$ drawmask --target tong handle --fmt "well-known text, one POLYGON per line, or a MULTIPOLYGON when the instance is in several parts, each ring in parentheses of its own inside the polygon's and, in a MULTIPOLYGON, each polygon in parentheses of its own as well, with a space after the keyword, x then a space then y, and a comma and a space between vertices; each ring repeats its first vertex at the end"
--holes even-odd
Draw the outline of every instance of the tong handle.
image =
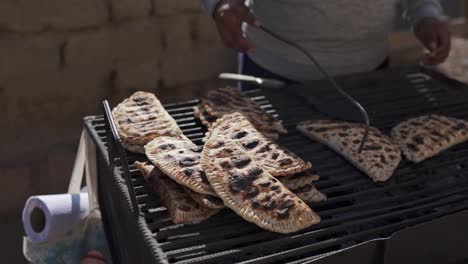
POLYGON ((284 38, 278 35, 272 31, 262 25, 261 24, 260 29, 273 37, 289 45, 294 47, 303 53, 315 66, 321 73, 330 83, 335 89, 356 106, 356 107, 361 113, 365 122, 366 126, 358 151, 359 154, 362 150, 368 135, 370 125, 370 121, 367 113, 363 106, 343 90, 337 83, 334 78, 330 76, 327 72, 309 52, 305 48, 294 42, 284 38))

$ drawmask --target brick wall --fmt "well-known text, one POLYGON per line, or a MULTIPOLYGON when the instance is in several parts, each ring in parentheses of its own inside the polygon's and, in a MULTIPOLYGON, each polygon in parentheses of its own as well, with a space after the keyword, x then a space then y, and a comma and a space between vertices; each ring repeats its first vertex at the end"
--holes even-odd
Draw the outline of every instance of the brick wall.
POLYGON ((198 97, 208 89, 217 87, 216 75, 222 71, 234 71, 236 67, 236 55, 222 46, 210 17, 202 9, 198 0, 1 0, 0 5, 0 111, 2 115, 0 134, 2 141, 0 151, 0 175, 3 188, 0 197, 0 218, 8 224, 1 224, 16 238, 8 238, 2 250, 11 257, 19 257, 21 249, 19 242, 21 227, 18 223, 21 209, 27 197, 34 194, 65 193, 71 170, 84 115, 100 113, 100 102, 107 97, 113 105, 137 90, 153 91, 165 102, 198 97), (8 251, 5 246, 15 247, 8 251))

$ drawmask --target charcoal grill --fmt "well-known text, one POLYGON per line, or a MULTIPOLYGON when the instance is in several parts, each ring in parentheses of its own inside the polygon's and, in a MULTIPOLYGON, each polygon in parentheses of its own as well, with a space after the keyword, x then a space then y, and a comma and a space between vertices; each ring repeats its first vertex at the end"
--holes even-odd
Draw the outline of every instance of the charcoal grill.
MULTIPOLYGON (((150 191, 142 176, 133 165, 134 160, 145 161, 145 156, 123 151, 112 136, 104 116, 85 117, 85 124, 97 146, 99 170, 99 197, 108 239, 113 253, 114 262, 119 263, 344 263, 443 263, 468 258, 468 144, 461 144, 438 156, 418 164, 402 161, 394 176, 385 184, 376 184, 327 147, 307 139, 294 128, 301 119, 324 118, 301 98, 281 92, 255 90, 247 93, 268 112, 279 115, 290 133, 280 139, 280 143, 311 163, 322 178, 315 185, 328 196, 328 201, 311 207, 323 218, 321 223, 296 233, 285 235, 269 232, 243 220, 228 209, 197 225, 176 225, 171 222, 167 210, 161 204, 157 196, 150 191)), ((468 119, 468 87, 434 72, 417 67, 411 67, 340 78, 339 81, 348 92, 368 109, 373 125, 387 132, 401 120, 422 114, 433 113, 468 119)), ((164 105, 188 137, 199 145, 206 130, 194 117, 192 108, 199 100, 164 105)), ((327 85, 317 80, 315 88, 326 90, 327 85)))

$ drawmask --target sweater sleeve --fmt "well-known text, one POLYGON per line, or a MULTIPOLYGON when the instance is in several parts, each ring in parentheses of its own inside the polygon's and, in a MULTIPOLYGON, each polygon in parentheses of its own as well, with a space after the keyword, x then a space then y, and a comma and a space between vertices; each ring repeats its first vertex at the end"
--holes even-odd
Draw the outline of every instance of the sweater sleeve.
POLYGON ((404 16, 411 21, 413 25, 416 25, 420 20, 424 18, 431 17, 442 19, 443 17, 443 13, 442 8, 438 0, 402 0, 404 8, 404 16))
POLYGON ((219 0, 202 0, 202 2, 205 7, 210 14, 213 14, 214 9, 219 0))

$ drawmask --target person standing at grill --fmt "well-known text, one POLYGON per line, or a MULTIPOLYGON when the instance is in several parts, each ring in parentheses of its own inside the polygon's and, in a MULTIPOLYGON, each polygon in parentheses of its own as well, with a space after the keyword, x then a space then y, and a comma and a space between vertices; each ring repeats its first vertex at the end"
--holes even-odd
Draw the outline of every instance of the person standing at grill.
POLYGON ((428 51, 422 62, 428 64, 440 64, 447 58, 450 50, 450 33, 442 18, 442 9, 438 0, 280 0, 202 0, 214 19, 222 39, 227 46, 240 52, 239 61, 239 73, 260 77, 280 79, 286 81, 296 81, 317 79, 322 77, 307 58, 297 50, 261 31, 258 27, 263 25, 279 35, 297 43, 306 48, 328 72, 334 75, 343 75, 371 71, 387 67, 389 47, 388 37, 393 28, 397 2, 402 1, 405 17, 412 22, 414 33, 428 51))

